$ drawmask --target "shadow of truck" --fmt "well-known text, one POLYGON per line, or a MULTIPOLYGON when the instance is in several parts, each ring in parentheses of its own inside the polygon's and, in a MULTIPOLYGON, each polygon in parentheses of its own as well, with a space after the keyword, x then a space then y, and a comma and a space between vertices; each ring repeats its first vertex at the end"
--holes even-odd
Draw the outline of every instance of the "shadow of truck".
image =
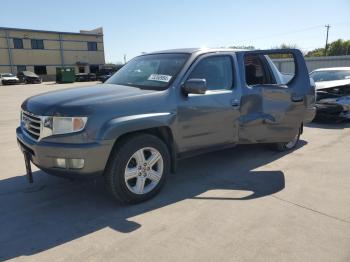
MULTIPOLYGON (((282 153, 272 152, 260 145, 252 145, 250 146, 241 146, 184 160, 180 163, 178 173, 169 176, 166 186, 158 196, 147 202, 131 206, 119 206, 105 191, 102 179, 91 181, 72 181, 50 176, 41 171, 34 172, 35 184, 31 185, 27 184, 27 179, 23 176, 14 177, 0 181, 0 260, 8 259, 35 254, 84 236, 106 227, 110 227, 119 232, 128 233, 136 230, 142 226, 129 218, 188 199, 196 199, 201 202, 203 199, 230 200, 236 201, 253 199, 267 196, 280 191, 286 186, 283 172, 279 170, 273 171, 252 171, 285 155, 282 153), (216 189, 235 190, 244 190, 253 192, 247 196, 235 198, 219 197, 205 197, 205 192, 216 189)), ((306 141, 300 141, 300 146, 306 145, 306 141)))

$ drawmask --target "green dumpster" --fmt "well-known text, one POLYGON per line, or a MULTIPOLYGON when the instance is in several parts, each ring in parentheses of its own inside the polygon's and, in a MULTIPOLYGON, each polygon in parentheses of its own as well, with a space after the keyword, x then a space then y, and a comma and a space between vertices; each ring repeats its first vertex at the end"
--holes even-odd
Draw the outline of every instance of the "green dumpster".
POLYGON ((56 82, 59 83, 70 83, 75 82, 75 68, 73 67, 56 67, 56 82))

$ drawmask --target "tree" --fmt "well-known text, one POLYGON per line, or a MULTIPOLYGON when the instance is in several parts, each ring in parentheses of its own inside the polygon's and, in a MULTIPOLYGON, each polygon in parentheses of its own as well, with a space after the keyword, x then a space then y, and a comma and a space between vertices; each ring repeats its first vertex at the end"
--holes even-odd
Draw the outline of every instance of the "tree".
MULTIPOLYGON (((328 45, 328 49, 327 56, 335 56, 346 55, 350 55, 350 40, 345 40, 339 39, 333 42, 328 45)), ((308 57, 315 57, 324 56, 325 51, 324 48, 317 48, 313 50, 308 52, 306 55, 308 57)))
POLYGON ((313 50, 308 52, 306 55, 306 57, 317 57, 324 56, 325 50, 324 48, 317 48, 313 50))
MULTIPOLYGON (((298 48, 297 45, 293 44, 288 44, 282 43, 281 45, 277 46, 271 47, 271 49, 294 49, 298 48)), ((293 58, 292 54, 288 53, 284 53, 286 54, 270 54, 269 57, 273 59, 285 58, 289 58, 291 59, 293 58)))
POLYGON ((342 40, 343 39, 338 39, 330 44, 328 50, 329 56, 335 56, 346 55, 350 55, 350 40, 346 41, 342 40))
POLYGON ((288 44, 282 43, 281 45, 270 48, 273 49, 296 49, 299 47, 295 44, 288 44))

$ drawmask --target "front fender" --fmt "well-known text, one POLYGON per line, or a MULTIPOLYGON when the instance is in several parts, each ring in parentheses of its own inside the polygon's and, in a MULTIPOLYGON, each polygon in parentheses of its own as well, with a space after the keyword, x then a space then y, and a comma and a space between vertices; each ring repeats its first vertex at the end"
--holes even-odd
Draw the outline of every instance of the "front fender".
POLYGON ((153 113, 139 114, 127 116, 118 117, 111 120, 106 123, 98 134, 98 138, 104 140, 113 140, 127 133, 138 131, 140 130, 152 128, 164 126, 171 126, 175 119, 176 114, 168 112, 163 112, 159 113, 153 113))

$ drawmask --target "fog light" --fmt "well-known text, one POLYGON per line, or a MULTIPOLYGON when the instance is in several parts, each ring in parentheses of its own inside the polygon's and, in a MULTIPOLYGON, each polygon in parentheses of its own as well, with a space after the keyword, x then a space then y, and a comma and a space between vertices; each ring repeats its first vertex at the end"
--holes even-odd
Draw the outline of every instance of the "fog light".
POLYGON ((67 167, 66 163, 66 159, 62 158, 56 158, 54 162, 55 162, 54 165, 56 167, 61 168, 65 168, 67 167))
POLYGON ((68 160, 69 162, 69 168, 74 169, 80 169, 84 167, 84 159, 70 159, 68 160))

